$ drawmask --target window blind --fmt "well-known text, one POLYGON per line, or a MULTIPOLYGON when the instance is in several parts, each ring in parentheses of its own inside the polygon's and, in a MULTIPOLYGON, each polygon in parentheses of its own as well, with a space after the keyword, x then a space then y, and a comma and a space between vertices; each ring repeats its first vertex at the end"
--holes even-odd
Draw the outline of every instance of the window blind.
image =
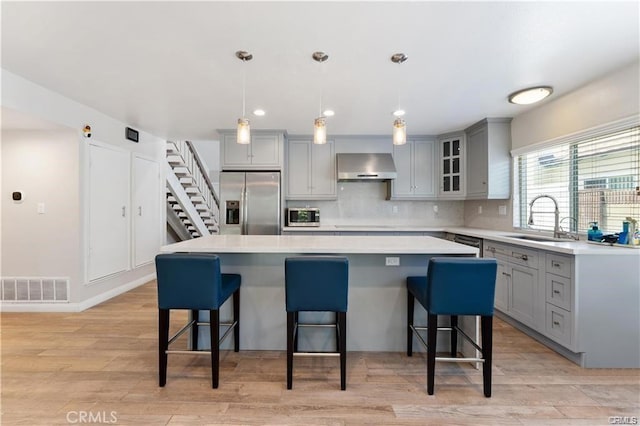
POLYGON ((577 135, 560 143, 518 155, 514 162, 517 193, 514 198, 514 226, 536 230, 553 230, 555 225, 555 200, 560 213, 560 227, 562 231, 585 233, 590 227, 590 223, 595 221, 604 233, 620 232, 627 217, 640 222, 640 126, 634 126, 623 130, 584 137, 577 135), (535 198, 544 194, 553 198, 545 197, 535 198), (529 204, 535 199, 534 206, 529 204))

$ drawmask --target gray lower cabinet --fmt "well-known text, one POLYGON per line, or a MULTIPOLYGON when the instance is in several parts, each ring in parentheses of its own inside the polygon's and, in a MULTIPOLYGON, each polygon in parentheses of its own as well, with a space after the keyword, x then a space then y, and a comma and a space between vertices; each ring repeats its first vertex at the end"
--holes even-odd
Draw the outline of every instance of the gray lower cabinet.
POLYGON ((539 256, 537 251, 520 247, 490 242, 485 242, 484 251, 486 257, 496 258, 498 265, 496 286, 495 307, 526 325, 534 328, 539 320, 537 298, 539 275, 538 267, 539 256))
POLYGON ((545 334, 552 339, 561 344, 570 348, 574 348, 573 329, 573 303, 574 284, 572 280, 573 260, 573 256, 566 256, 553 253, 546 253, 545 282, 545 334))
POLYGON ((640 278, 637 267, 639 256, 625 255, 613 248, 607 253, 568 255, 549 250, 540 250, 484 239, 484 256, 495 258, 498 263, 496 286, 495 307, 523 331, 542 341, 583 367, 598 368, 640 368, 640 311, 637 304, 640 299, 640 278))

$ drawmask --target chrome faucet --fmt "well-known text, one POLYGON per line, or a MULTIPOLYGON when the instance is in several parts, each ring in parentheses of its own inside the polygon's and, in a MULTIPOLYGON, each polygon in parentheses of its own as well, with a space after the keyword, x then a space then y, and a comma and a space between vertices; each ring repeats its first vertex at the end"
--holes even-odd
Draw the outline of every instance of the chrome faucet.
MULTIPOLYGON (((548 198, 552 200, 554 204, 555 208, 554 212, 554 238, 559 238, 562 234, 559 224, 559 209, 557 201, 554 197, 546 194, 542 194, 537 196, 533 198, 529 205, 530 207, 528 225, 534 225, 533 216, 533 206, 536 201, 541 198, 548 198)), ((551 213, 549 212, 535 212, 538 213, 551 213)))

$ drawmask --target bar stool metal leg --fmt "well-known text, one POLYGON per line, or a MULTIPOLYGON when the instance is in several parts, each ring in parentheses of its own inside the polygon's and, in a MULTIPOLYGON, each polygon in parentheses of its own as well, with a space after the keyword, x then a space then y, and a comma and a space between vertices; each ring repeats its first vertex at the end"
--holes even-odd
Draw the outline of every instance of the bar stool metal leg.
POLYGON ((452 358, 457 358, 457 342, 458 334, 457 330, 458 324, 458 315, 450 315, 450 323, 451 327, 450 336, 451 350, 450 354, 452 358))

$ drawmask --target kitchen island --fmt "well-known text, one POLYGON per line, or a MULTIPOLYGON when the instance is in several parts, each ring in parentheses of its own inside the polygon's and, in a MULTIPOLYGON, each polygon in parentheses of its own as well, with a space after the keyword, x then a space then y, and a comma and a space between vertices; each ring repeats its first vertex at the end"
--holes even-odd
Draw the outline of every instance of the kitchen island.
MULTIPOLYGON (((253 235, 213 235, 163 246, 162 253, 180 252, 213 253, 220 255, 223 273, 237 273, 242 275, 241 300, 241 348, 249 350, 284 350, 286 346, 286 323, 284 277, 284 261, 286 257, 302 255, 340 255, 349 258, 349 301, 347 319, 347 346, 350 351, 406 351, 406 310, 407 296, 405 280, 408 275, 425 275, 429 258, 435 256, 478 256, 478 249, 429 236, 351 236, 253 235), (397 261, 398 265, 386 266, 397 261)), ((305 329, 300 336, 300 348, 319 350, 331 348, 335 341, 334 335, 325 329, 305 329)), ((416 323, 426 323, 426 315, 420 308, 416 308, 416 323)), ((325 319, 325 313, 307 313, 307 318, 314 321, 325 319)), ((476 335, 476 323, 463 325, 468 334, 476 335)), ((224 305, 221 318, 230 317, 230 307, 224 305)), ((201 329, 201 340, 208 338, 201 329)))

